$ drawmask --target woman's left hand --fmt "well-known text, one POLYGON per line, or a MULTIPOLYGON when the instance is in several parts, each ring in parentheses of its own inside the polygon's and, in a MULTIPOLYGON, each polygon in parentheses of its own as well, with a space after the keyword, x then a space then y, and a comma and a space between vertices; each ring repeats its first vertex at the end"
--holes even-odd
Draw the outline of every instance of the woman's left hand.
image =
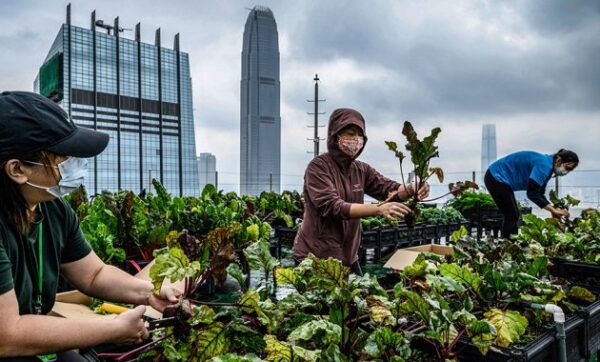
MULTIPOLYGON (((429 195, 430 188, 429 184, 426 181, 425 184, 421 185, 420 189, 419 189, 417 194, 418 200, 422 200, 426 199, 429 195)), ((410 197, 414 196, 416 184, 414 181, 408 184, 407 184, 405 188, 405 192, 407 196, 407 198, 410 197)), ((399 192, 403 187, 402 185, 400 190, 399 188, 399 192)))
POLYGON ((153 308, 162 313, 165 308, 178 302, 182 292, 172 287, 173 286, 163 285, 159 295, 152 293, 148 300, 148 304, 153 308))
POLYGON ((418 200, 420 200, 421 201, 426 199, 429 195, 430 187, 428 183, 426 181, 425 184, 421 186, 421 187, 418 192, 418 200))

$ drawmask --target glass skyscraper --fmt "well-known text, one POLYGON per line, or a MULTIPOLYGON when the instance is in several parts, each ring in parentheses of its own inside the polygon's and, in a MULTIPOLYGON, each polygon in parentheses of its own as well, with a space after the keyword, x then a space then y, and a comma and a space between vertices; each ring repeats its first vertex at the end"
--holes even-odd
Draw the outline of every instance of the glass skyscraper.
POLYGON ((242 61, 240 143, 240 179, 241 193, 256 195, 265 190, 280 191, 281 128, 280 105, 280 84, 278 34, 277 27, 272 11, 266 7, 256 6, 249 13, 245 26, 243 38, 242 61))
POLYGON ((211 184, 217 186, 216 159, 215 155, 208 153, 201 153, 197 159, 198 163, 199 175, 200 189, 202 190, 207 184, 211 184))
POLYGON ((161 181, 168 191, 176 195, 198 195, 200 190, 196 157, 191 82, 188 54, 179 50, 179 33, 174 38, 174 50, 161 47, 160 29, 156 30, 154 45, 140 41, 140 23, 135 26, 135 40, 125 38, 117 17, 110 26, 98 19, 93 11, 89 29, 71 25, 70 6, 68 6, 66 22, 62 25, 36 79, 34 87, 37 91, 59 103, 78 125, 102 131, 110 135, 110 141, 106 150, 90 162, 90 173, 85 185, 91 195, 107 190, 127 189, 139 192, 144 189, 148 190, 150 179, 155 178, 161 181))

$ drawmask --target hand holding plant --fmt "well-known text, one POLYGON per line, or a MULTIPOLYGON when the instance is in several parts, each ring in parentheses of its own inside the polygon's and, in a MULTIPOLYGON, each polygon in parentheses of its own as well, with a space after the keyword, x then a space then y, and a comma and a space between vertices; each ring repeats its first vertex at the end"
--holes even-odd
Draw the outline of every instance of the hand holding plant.
MULTIPOLYGON (((385 141, 386 144, 399 160, 403 188, 411 197, 409 205, 412 212, 405 215, 405 221, 409 227, 413 226, 418 215, 418 210, 416 207, 418 203, 431 202, 442 198, 450 194, 456 196, 469 188, 479 188, 474 182, 467 181, 449 185, 449 192, 441 196, 428 200, 424 200, 429 194, 429 187, 427 180, 435 175, 441 183, 444 179, 444 173, 442 169, 438 167, 430 168, 430 161, 434 158, 439 157, 439 152, 435 142, 441 130, 440 128, 434 128, 430 135, 421 140, 418 139, 417 134, 410 122, 405 120, 402 133, 406 138, 407 142, 405 146, 406 150, 410 152, 410 157, 414 167, 413 173, 415 178, 414 182, 407 186, 404 176, 403 163, 405 156, 400 150, 399 152, 397 143, 393 141, 385 141)), ((384 204, 396 198, 401 193, 400 189, 389 194, 384 204)))

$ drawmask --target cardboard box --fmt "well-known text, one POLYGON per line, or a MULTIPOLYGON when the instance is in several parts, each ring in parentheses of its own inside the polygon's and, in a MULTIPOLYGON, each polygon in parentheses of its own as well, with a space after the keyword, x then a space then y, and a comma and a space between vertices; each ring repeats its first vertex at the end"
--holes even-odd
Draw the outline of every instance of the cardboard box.
POLYGON ((453 248, 449 246, 433 244, 428 244, 426 245, 416 246, 397 250, 386 263, 384 267, 396 270, 397 271, 402 271, 406 267, 412 264, 421 252, 427 252, 442 255, 453 255, 453 248))
MULTIPOLYGON (((93 299, 77 290, 75 290, 57 294, 55 303, 50 315, 58 316, 68 318, 98 318, 103 316, 93 312, 89 307, 93 299)), ((143 280, 150 280, 149 273, 151 266, 155 264, 153 260, 134 276, 143 280)), ((161 318, 163 314, 149 306, 147 306, 145 315, 152 318, 161 318)), ((174 287, 182 291, 184 290, 184 283, 182 281, 172 284, 174 287)), ((165 284, 170 285, 171 283, 167 280, 165 280, 165 284)))

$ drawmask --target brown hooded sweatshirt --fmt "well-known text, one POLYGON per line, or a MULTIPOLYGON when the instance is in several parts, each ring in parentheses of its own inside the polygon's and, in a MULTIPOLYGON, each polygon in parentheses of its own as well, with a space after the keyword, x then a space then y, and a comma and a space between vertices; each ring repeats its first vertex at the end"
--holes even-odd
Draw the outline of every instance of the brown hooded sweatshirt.
POLYGON ((367 141, 365 123, 364 119, 360 113, 352 109, 337 109, 332 114, 329 121, 327 143, 328 152, 313 159, 307 167, 304 178, 304 189, 305 207, 303 221, 295 239, 293 249, 294 258, 299 261, 311 253, 320 258, 332 257, 341 260, 343 264, 349 266, 358 260, 358 252, 360 244, 360 219, 350 219, 350 207, 352 203, 364 203, 364 193, 379 200, 385 199, 389 193, 398 189, 401 185, 383 176, 366 163, 356 160, 364 148, 353 158, 342 152, 337 145, 337 134, 344 128, 351 125, 359 127, 363 133, 365 146, 367 141))

